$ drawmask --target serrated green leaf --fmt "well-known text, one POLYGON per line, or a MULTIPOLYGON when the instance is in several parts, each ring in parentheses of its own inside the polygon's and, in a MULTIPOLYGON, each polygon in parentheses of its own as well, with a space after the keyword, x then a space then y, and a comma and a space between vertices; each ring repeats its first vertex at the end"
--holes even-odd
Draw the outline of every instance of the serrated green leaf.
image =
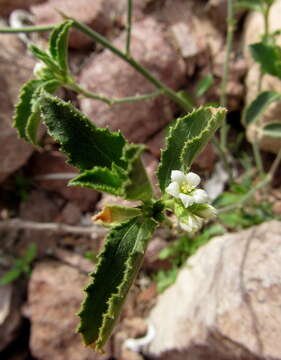
POLYGON ((281 100, 281 93, 279 93, 275 91, 265 91, 261 93, 257 96, 257 97, 248 107, 245 112, 244 121, 246 126, 247 125, 248 125, 256 122, 258 119, 263 113, 267 108, 268 106, 274 102, 279 101, 281 100))
POLYGON ((41 92, 39 102, 43 121, 46 125, 51 136, 61 144, 61 150, 66 153, 69 159, 69 163, 81 170, 88 170, 92 169, 96 166, 111 169, 113 163, 122 168, 126 167, 125 161, 121 160, 123 148, 125 144, 125 140, 120 132, 111 132, 107 129, 98 128, 78 110, 74 106, 44 92, 41 92))
POLYGON ((37 89, 43 84, 43 80, 35 80, 33 79, 23 85, 20 91, 19 101, 15 108, 15 112, 13 120, 13 125, 17 130, 20 137, 28 140, 26 133, 26 128, 28 120, 32 113, 32 107, 33 103, 32 102, 33 96, 37 89))
POLYGON ((106 238, 105 248, 99 258, 99 262, 95 273, 91 274, 92 281, 86 288, 86 297, 79 315, 81 319, 80 326, 78 330, 83 336, 85 343, 98 350, 102 348, 109 336, 121 310, 122 305, 129 289, 141 265, 147 244, 156 227, 156 221, 138 216, 113 228, 106 238))
POLYGON ((261 43, 257 43, 250 45, 250 50, 253 57, 255 61, 261 65, 261 70, 265 73, 275 76, 281 79, 281 48, 277 45, 271 45, 260 42, 261 43))
POLYGON ((57 45, 56 43, 57 49, 57 59, 60 66, 63 70, 67 72, 68 66, 68 46, 69 30, 71 27, 73 23, 74 22, 69 20, 64 23, 64 27, 63 28, 59 34, 57 40, 57 45))
POLYGON ((122 159, 126 165, 125 170, 112 163, 112 169, 97 167, 93 169, 85 171, 73 179, 69 183, 70 186, 79 186, 91 188, 99 191, 103 191, 118 196, 120 196, 128 200, 150 200, 153 196, 151 185, 148 178, 140 157, 143 150, 144 150, 144 146, 140 145, 133 145, 125 144, 122 159))
POLYGON ((124 148, 123 159, 127 164, 126 172, 127 180, 124 184, 123 193, 123 198, 130 200, 150 200, 153 196, 153 191, 146 171, 144 167, 141 159, 141 155, 145 148, 144 146, 140 145, 130 144, 126 144, 124 148))
POLYGON ((119 196, 123 196, 123 185, 127 178, 123 170, 115 166, 112 171, 107 168, 96 167, 93 169, 85 171, 70 181, 68 185, 73 186, 87 187, 95 190, 107 192, 114 195, 119 196))
POLYGON ((96 127, 81 113, 70 104, 62 101, 54 97, 42 93, 39 100, 41 110, 44 123, 47 125, 49 132, 61 145, 61 149, 67 154, 70 163, 83 171, 80 175, 70 181, 69 185, 88 187, 96 190, 108 192, 115 195, 124 197, 129 200, 150 200, 152 196, 152 188, 140 158, 145 146, 140 145, 131 145, 126 143, 121 133, 113 133, 106 129, 101 129, 96 127))
POLYGON ((273 137, 271 138, 276 138, 280 139, 281 137, 281 123, 275 122, 277 123, 273 123, 267 124, 267 125, 263 127, 262 131, 263 135, 273 137))
POLYGON ((207 92, 214 82, 214 79, 212 74, 209 74, 203 78, 199 81, 195 91, 195 96, 198 98, 202 96, 207 92))
POLYGON ((73 23, 73 21, 69 20, 67 20, 55 27, 51 34, 49 41, 49 51, 52 56, 58 63, 62 70, 63 70, 67 71, 68 65, 67 57, 68 49, 68 38, 69 30, 73 23))
POLYGON ((54 71, 56 73, 60 73, 60 68, 57 64, 47 52, 42 50, 36 46, 35 45, 31 45, 30 44, 29 49, 35 57, 45 63, 49 69, 54 71))
POLYGON ((42 82, 41 86, 39 86, 33 94, 31 104, 32 104, 31 113, 27 120, 26 126, 25 129, 25 134, 28 141, 34 145, 38 145, 37 137, 38 125, 39 127, 41 117, 40 116, 40 112, 38 100, 39 92, 41 88, 45 90, 50 93, 52 93, 56 91, 56 90, 60 85, 60 83, 56 80, 48 80, 50 81, 42 82))
POLYGON ((200 152, 220 125, 225 117, 226 112, 225 108, 202 107, 185 116, 186 117, 179 118, 174 126, 170 128, 169 134, 166 140, 166 149, 161 154, 161 160, 157 174, 161 191, 164 192, 165 189, 170 182, 171 170, 188 170, 197 154, 200 152))

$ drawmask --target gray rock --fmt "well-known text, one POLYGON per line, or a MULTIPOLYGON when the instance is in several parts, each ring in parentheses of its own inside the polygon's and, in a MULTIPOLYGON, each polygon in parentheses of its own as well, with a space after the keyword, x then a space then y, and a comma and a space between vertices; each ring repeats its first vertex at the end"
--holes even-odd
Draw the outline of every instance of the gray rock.
MULTIPOLYGON (((120 129, 130 141, 142 142, 173 119, 173 106, 170 100, 162 96, 157 98, 139 102, 120 104, 111 107, 101 102, 86 98, 80 100, 81 109, 99 126, 104 127, 108 126, 113 130, 120 129)), ((165 36, 164 27, 154 19, 149 17, 144 20, 134 24, 132 33, 131 52, 133 57, 163 82, 174 89, 178 89, 184 83, 185 66, 183 61, 165 36)), ((80 80, 81 86, 91 91, 101 93, 111 97, 118 98, 149 93, 156 90, 151 84, 127 64, 109 51, 105 50, 90 60, 81 73, 80 80)), ((125 48, 125 34, 123 34, 114 41, 114 45, 120 48, 125 48)))
POLYGON ((159 299, 148 320, 155 327, 156 335, 146 352, 154 359, 166 359, 173 360, 190 359, 194 360, 213 359, 221 360, 234 359, 281 359, 281 345, 279 340, 281 328, 280 303, 281 289, 281 223, 277 221, 272 221, 235 234, 229 234, 212 240, 189 259, 185 268, 181 271, 175 284, 168 289, 159 299))

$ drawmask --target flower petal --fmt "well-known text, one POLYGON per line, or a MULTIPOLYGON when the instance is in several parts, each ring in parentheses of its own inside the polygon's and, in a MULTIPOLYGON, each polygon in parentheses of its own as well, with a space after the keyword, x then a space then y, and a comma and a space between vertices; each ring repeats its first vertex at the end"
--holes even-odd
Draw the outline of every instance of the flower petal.
POLYGON ((194 198, 191 196, 184 194, 180 193, 179 196, 179 197, 181 200, 185 208, 189 207, 190 206, 194 203, 194 198))
POLYGON ((179 224, 182 229, 187 232, 191 233, 192 231, 192 229, 188 224, 181 222, 179 224))
POLYGON ((177 170, 173 170, 171 173, 171 180, 176 182, 180 185, 182 182, 186 181, 186 175, 181 171, 177 170))
POLYGON ((212 219, 216 217, 217 215, 217 209, 212 206, 208 204, 207 204, 205 208, 197 212, 197 215, 205 219, 212 219))
POLYGON ((188 224, 192 229, 193 233, 194 232, 198 231, 201 227, 203 223, 203 220, 199 217, 195 215, 191 215, 188 219, 188 224))
POLYGON ((198 189, 194 191, 192 195, 195 203, 200 204, 206 203, 210 200, 209 199, 208 195, 206 191, 202 189, 198 189))
POLYGON ((167 188, 166 187, 166 192, 172 196, 173 196, 177 198, 178 198, 180 193, 179 190, 179 184, 176 182, 171 182, 167 188))
POLYGON ((191 234, 193 234, 199 230, 202 227, 203 221, 202 219, 195 215, 190 215, 187 220, 187 222, 181 222, 179 223, 182 229, 187 232, 191 234))
POLYGON ((190 172, 186 175, 185 176, 185 180, 194 187, 197 187, 199 184, 201 180, 200 176, 192 172, 190 172))

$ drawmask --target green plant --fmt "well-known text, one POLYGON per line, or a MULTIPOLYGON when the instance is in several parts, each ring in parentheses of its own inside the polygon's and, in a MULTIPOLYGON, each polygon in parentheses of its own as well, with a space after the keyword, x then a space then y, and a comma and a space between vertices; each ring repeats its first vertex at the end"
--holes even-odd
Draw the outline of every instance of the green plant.
MULTIPOLYGON (((98 128, 69 103, 64 102, 51 94, 60 86, 68 87, 79 92, 112 104, 114 100, 109 100, 100 95, 86 94, 73 80, 67 64, 67 36, 70 28, 76 21, 68 20, 55 27, 50 37, 48 52, 44 51, 32 45, 30 49, 41 62, 35 69, 36 78, 23 86, 15 113, 14 124, 20 136, 34 144, 38 144, 36 132, 41 118, 47 127, 49 133, 61 146, 61 150, 67 155, 69 163, 80 170, 80 174, 70 181, 69 185, 86 187, 122 197, 127 200, 140 200, 140 205, 135 208, 108 205, 95 219, 112 227, 107 237, 104 249, 99 258, 96 272, 92 274, 90 283, 86 289, 86 297, 79 315, 81 319, 79 330, 82 334, 87 345, 101 349, 111 332, 127 293, 140 267, 147 244, 157 226, 171 221, 166 215, 166 209, 176 212, 181 227, 193 234, 203 225, 205 219, 212 218, 216 213, 210 205, 206 194, 202 189, 196 189, 201 179, 189 170, 193 161, 209 140, 223 121, 226 111, 222 108, 202 107, 179 119, 170 127, 165 150, 163 150, 158 172, 159 185, 162 195, 159 199, 154 195, 149 178, 142 163, 141 156, 145 146, 129 143, 120 132, 113 133, 106 129, 98 128), (179 187, 178 195, 170 191, 173 184, 179 187)), ((177 94, 163 85, 131 58, 122 54, 126 59, 148 77, 161 91, 172 97, 176 97, 179 104, 183 104, 184 100, 177 94)), ((78 23, 78 28, 86 28, 78 23)))
POLYGON ((0 280, 0 286, 2 286, 10 283, 14 281, 23 275, 29 275, 31 272, 32 267, 32 263, 36 257, 37 252, 37 248, 36 244, 32 243, 33 244, 30 244, 25 253, 21 258, 18 258, 14 259, 12 269, 7 272, 6 272, 0 280))

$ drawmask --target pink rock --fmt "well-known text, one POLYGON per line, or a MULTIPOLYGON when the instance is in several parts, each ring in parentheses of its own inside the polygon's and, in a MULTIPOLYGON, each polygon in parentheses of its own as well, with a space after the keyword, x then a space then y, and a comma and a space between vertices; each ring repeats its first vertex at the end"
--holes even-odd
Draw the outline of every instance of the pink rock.
MULTIPOLYGON (((168 97, 160 97, 139 102, 121 104, 110 106, 100 102, 86 98, 80 100, 81 109, 99 126, 104 127, 108 126, 112 130, 120 129, 130 141, 142 142, 166 124, 172 120, 174 107, 168 97)), ((131 48, 132 56, 164 83, 174 89, 178 89, 184 83, 185 65, 183 61, 165 36, 164 27, 154 19, 149 17, 133 25, 131 48)), ((155 91, 154 87, 143 77, 122 60, 108 50, 104 50, 90 61, 81 72, 80 80, 81 86, 91 91, 101 93, 111 97, 118 98, 149 93, 155 91)), ((114 43, 117 47, 125 49, 125 34, 121 34, 114 43)))
POLYGON ((26 9, 31 5, 39 3, 45 1, 43 0, 0 0, 0 16, 6 16, 10 14, 13 10, 20 9, 26 9))
POLYGON ((28 54, 20 40, 14 35, 0 34, 1 55, 0 62, 0 81, 1 85, 0 98, 1 107, 0 124, 0 143, 1 147, 0 158, 0 183, 4 181, 9 175, 19 168, 24 165, 34 150, 32 146, 19 139, 16 131, 12 126, 12 119, 14 111, 14 106, 18 101, 19 88, 31 77, 35 62, 28 54))
MULTIPOLYGON (((70 0, 48 0, 48 2, 30 7, 35 17, 35 21, 37 25, 45 25, 57 23, 62 21, 62 17, 57 10, 59 10, 63 13, 89 26, 98 32, 105 34, 112 26, 112 9, 108 1, 102 0, 97 0, 93 1, 85 0, 74 1, 70 0)), ((77 49, 93 44, 93 40, 77 30, 71 31, 70 40, 70 46, 77 49)))
POLYGON ((73 201, 75 205, 79 207, 81 211, 86 211, 93 208, 99 196, 99 194, 95 191, 90 189, 77 187, 68 187, 67 184, 71 177, 73 177, 78 174, 78 170, 67 164, 65 156, 58 152, 54 151, 52 152, 38 153, 33 157, 31 164, 32 172, 37 185, 41 188, 50 191, 56 192, 62 195, 65 199, 73 201), (57 174, 58 178, 51 177, 57 174), (65 175, 66 179, 60 179, 65 175))
POLYGON ((60 360, 105 360, 109 359, 110 355, 106 348, 106 354, 97 354, 91 349, 84 346, 80 335, 75 330, 78 324, 78 317, 76 314, 84 297, 83 290, 88 281, 88 277, 73 267, 54 261, 45 261, 37 265, 34 269, 29 283, 28 296, 28 312, 31 323, 31 331, 30 346, 32 354, 36 359, 41 360, 59 359, 60 360))

